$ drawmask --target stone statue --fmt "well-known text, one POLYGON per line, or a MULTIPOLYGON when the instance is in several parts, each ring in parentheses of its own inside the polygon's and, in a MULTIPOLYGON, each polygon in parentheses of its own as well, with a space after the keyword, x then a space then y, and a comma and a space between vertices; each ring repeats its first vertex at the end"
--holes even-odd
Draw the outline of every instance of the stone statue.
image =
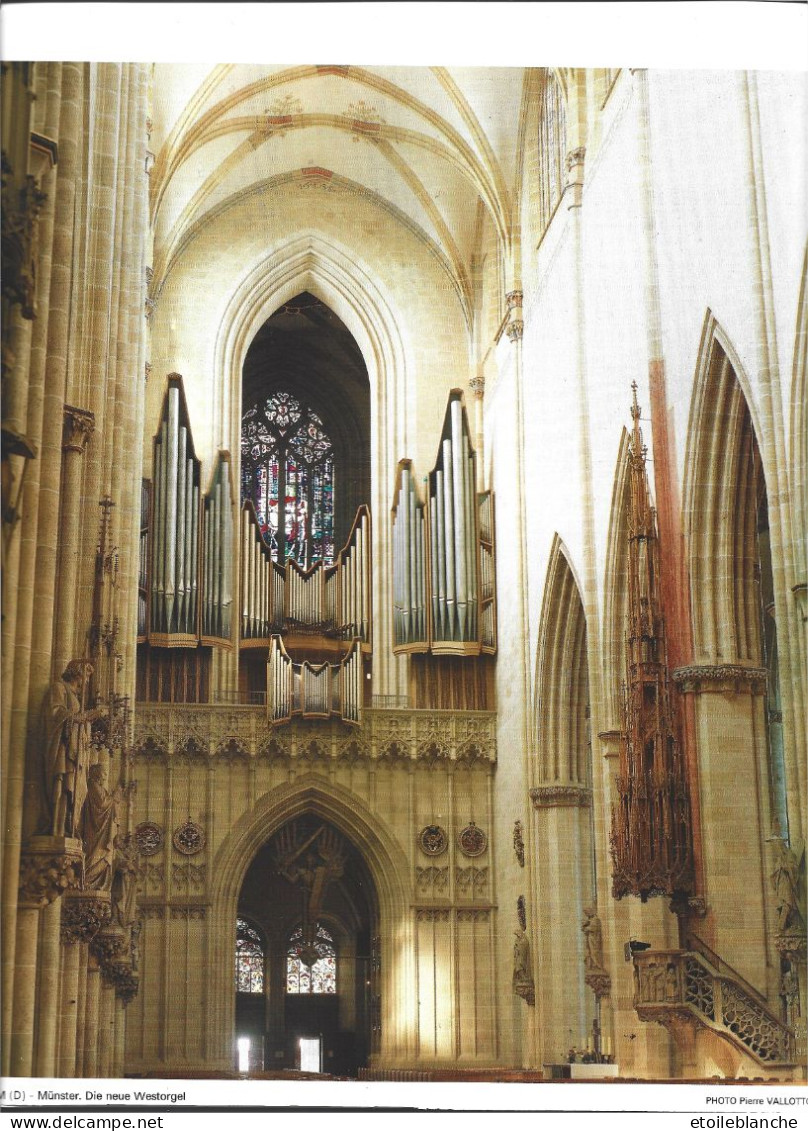
POLYGON ((514 963, 513 978, 514 987, 527 984, 533 982, 530 966, 530 954, 529 941, 525 931, 520 927, 514 932, 515 936, 513 959, 514 963))
POLYGON ((778 916, 777 931, 781 934, 802 929, 805 925, 805 910, 800 888, 804 880, 799 863, 792 849, 782 840, 777 840, 775 868, 771 875, 771 880, 775 890, 778 916))
POLYGON ((111 890, 113 916, 124 930, 135 922, 139 852, 134 835, 128 834, 124 836, 116 836, 114 842, 114 871, 111 890))
POLYGON ((780 995, 783 999, 786 1007, 787 1015, 791 1021, 795 1013, 799 1015, 799 985, 796 972, 790 967, 782 976, 780 991, 780 995))
POLYGON ((101 712, 85 710, 83 702, 88 680, 94 669, 88 661, 71 660, 60 679, 51 684, 43 705, 44 795, 48 811, 48 834, 58 837, 71 837, 75 835, 87 791, 87 774, 91 736, 91 723, 101 712))
POLYGON ((585 918, 581 926, 585 941, 584 965, 589 970, 603 970, 603 936, 601 922, 593 907, 586 907, 584 911, 585 918))
POLYGON ((130 941, 131 967, 133 975, 138 975, 140 964, 140 936, 143 926, 143 922, 141 918, 136 918, 131 926, 130 941))
POLYGON ((85 890, 110 890, 112 883, 116 841, 119 821, 117 809, 122 793, 120 786, 112 793, 108 787, 108 770, 105 762, 92 765, 88 774, 87 794, 79 826, 84 848, 85 860, 85 890))

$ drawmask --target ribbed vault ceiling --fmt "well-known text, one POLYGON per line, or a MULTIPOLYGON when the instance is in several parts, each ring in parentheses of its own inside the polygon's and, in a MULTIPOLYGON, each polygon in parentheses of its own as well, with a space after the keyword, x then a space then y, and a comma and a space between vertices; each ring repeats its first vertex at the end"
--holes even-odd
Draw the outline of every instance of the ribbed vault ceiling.
POLYGON ((525 70, 518 68, 411 68, 405 67, 226 65, 214 66, 156 64, 154 78, 151 201, 155 238, 155 274, 158 288, 195 232, 215 221, 243 197, 260 193, 264 209, 275 195, 297 190, 307 179, 330 180, 342 191, 365 195, 386 211, 392 223, 406 223, 443 262, 459 293, 469 297, 472 259, 482 209, 506 244, 511 236, 525 70))

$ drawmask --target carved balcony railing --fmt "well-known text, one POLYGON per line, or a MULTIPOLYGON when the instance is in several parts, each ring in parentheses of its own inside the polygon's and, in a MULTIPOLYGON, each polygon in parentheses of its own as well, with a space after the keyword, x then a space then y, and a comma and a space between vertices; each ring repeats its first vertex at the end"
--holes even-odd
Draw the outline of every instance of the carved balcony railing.
POLYGON ((672 1027, 679 1020, 705 1027, 724 1037, 763 1066, 793 1065, 795 1057, 794 1034, 765 1004, 758 994, 741 979, 728 974, 725 965, 721 973, 702 955, 694 951, 669 950, 634 953, 634 1008, 641 1019, 672 1027))
POLYGON ((273 758, 308 760, 317 759, 384 760, 391 763, 494 763, 496 759, 496 712, 481 711, 436 711, 405 709, 364 709, 360 726, 350 726, 337 719, 310 720, 294 718, 281 726, 268 721, 265 706, 225 704, 165 704, 137 703, 134 714, 134 750, 137 758, 162 760, 189 758, 273 758))

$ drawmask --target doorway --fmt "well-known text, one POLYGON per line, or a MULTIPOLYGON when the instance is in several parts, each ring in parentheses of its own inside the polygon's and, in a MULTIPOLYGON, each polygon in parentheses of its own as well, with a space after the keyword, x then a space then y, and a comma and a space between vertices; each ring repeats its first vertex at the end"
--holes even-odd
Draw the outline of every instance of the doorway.
POLYGON ((301 1072, 322 1073, 322 1038, 299 1038, 299 1067, 301 1072))
POLYGON ((239 932, 237 951, 236 1031, 251 1037, 263 1053, 263 1070, 275 1072, 293 1069, 345 1076, 355 1076, 377 1049, 380 975, 377 962, 371 960, 371 939, 378 939, 378 906, 375 887, 361 852, 335 826, 308 813, 289 821, 258 851, 245 877, 238 905, 239 932))

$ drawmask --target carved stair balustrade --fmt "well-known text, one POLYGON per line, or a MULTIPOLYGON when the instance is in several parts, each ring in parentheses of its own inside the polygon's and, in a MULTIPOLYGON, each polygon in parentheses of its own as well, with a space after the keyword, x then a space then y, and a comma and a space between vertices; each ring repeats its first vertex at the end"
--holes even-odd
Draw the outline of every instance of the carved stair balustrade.
POLYGON ((677 1025, 684 1023, 707 1029, 723 1037, 762 1066, 787 1066, 795 1063, 794 1033, 773 1013, 759 996, 740 979, 719 971, 702 955, 694 951, 674 950, 650 950, 634 954, 634 1008, 642 1021, 655 1021, 675 1031, 677 1025))

